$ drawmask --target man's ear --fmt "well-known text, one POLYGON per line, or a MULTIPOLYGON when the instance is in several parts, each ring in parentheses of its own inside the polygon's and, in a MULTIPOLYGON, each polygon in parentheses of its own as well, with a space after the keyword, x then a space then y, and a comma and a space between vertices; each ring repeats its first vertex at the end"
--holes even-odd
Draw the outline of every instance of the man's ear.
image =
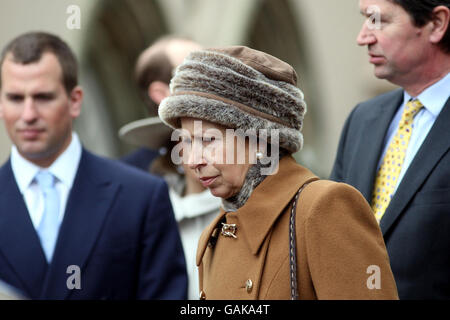
POLYGON ((82 103, 84 95, 83 89, 79 86, 76 86, 71 92, 69 98, 69 103, 70 113, 72 117, 72 118, 76 118, 80 115, 81 111, 82 103))
POLYGON ((435 44, 438 44, 442 40, 446 33, 449 27, 450 15, 450 9, 445 6, 438 6, 433 9, 433 17, 431 21, 432 25, 432 30, 430 36, 430 41, 435 44))
POLYGON ((170 92, 169 85, 161 81, 154 81, 149 85, 148 90, 148 97, 158 105, 160 104, 163 99, 170 95, 170 92))

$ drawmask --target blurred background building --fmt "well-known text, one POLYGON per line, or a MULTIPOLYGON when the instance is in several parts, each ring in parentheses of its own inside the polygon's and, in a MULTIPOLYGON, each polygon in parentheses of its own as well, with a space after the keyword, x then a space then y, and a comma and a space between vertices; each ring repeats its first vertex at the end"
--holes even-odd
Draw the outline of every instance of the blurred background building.
MULTIPOLYGON (((357 0, 183 0, 0 0, 0 46, 4 47, 12 38, 24 32, 35 30, 49 31, 64 38, 76 53, 80 63, 80 81, 86 94, 81 117, 76 122, 76 130, 85 146, 99 154, 115 158, 129 151, 134 147, 119 142, 117 130, 126 123, 148 116, 133 78, 134 63, 139 53, 158 37, 165 34, 174 34, 190 38, 205 46, 246 45, 272 54, 293 65, 299 74, 299 86, 304 92, 308 107, 304 128, 305 147, 296 156, 297 160, 323 177, 328 177, 334 158, 341 129, 347 116, 356 103, 391 89, 391 85, 374 77, 369 63, 366 49, 357 47, 355 39, 364 20, 360 14, 357 0), (73 13, 66 10, 73 5, 80 7, 80 29, 67 28, 67 21, 73 13)), ((10 143, 2 123, 0 127, 0 162, 6 161, 10 151, 10 143)))

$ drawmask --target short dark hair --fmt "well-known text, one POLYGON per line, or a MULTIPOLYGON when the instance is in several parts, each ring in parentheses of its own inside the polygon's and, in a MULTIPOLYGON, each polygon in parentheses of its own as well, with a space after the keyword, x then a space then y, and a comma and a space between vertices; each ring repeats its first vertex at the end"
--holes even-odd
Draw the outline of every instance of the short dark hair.
MULTIPOLYGON (((29 32, 21 35, 12 40, 2 51, 0 61, 0 68, 2 67, 7 55, 11 52, 14 63, 27 64, 34 63, 39 61, 44 53, 50 52, 56 56, 62 68, 62 82, 68 95, 78 84, 78 64, 75 56, 67 44, 57 36, 43 32, 29 32)), ((0 75, 0 89, 2 85, 2 80, 0 75)))
MULTIPOLYGON (((389 0, 400 6, 410 15, 412 19, 414 24, 418 27, 422 27, 427 23, 433 18, 433 9, 438 6, 444 6, 450 9, 450 0, 389 0)), ((446 29, 446 33, 440 43, 442 50, 447 53, 450 53, 450 26, 446 29)))

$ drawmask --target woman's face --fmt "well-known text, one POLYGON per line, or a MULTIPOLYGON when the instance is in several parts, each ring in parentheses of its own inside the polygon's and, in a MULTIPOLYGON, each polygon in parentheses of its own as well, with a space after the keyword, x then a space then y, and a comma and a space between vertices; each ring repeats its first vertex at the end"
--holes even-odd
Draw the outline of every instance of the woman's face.
POLYGON ((227 138, 226 128, 222 126, 208 121, 191 118, 182 118, 181 123, 183 131, 182 136, 183 149, 182 147, 183 160, 195 174, 197 178, 204 187, 209 189, 214 196, 226 199, 237 194, 243 185, 247 173, 251 163, 254 163, 254 155, 249 154, 248 142, 242 137, 227 138))

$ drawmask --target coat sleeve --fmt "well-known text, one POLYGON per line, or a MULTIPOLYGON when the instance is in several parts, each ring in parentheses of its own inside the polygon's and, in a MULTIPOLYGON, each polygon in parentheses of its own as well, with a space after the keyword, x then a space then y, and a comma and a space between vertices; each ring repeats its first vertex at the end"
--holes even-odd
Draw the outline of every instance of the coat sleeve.
POLYGON ((345 158, 345 151, 348 133, 351 122, 355 111, 357 107, 355 107, 347 119, 342 130, 334 163, 330 176, 330 180, 333 180, 339 182, 343 182, 345 179, 345 163, 348 159, 345 158))
POLYGON ((318 299, 399 299, 387 252, 381 232, 370 207, 358 190, 346 184, 322 180, 313 183, 304 190, 302 205, 302 213, 298 211, 304 219, 300 224, 300 241, 304 241, 304 255, 298 258, 307 260, 309 276, 318 299))
POLYGON ((141 245, 142 249, 139 269, 138 292, 137 299, 166 299, 175 300, 187 298, 187 278, 185 260, 182 246, 177 224, 171 206, 166 185, 162 180, 155 189, 151 198, 143 231, 143 236, 141 245))

